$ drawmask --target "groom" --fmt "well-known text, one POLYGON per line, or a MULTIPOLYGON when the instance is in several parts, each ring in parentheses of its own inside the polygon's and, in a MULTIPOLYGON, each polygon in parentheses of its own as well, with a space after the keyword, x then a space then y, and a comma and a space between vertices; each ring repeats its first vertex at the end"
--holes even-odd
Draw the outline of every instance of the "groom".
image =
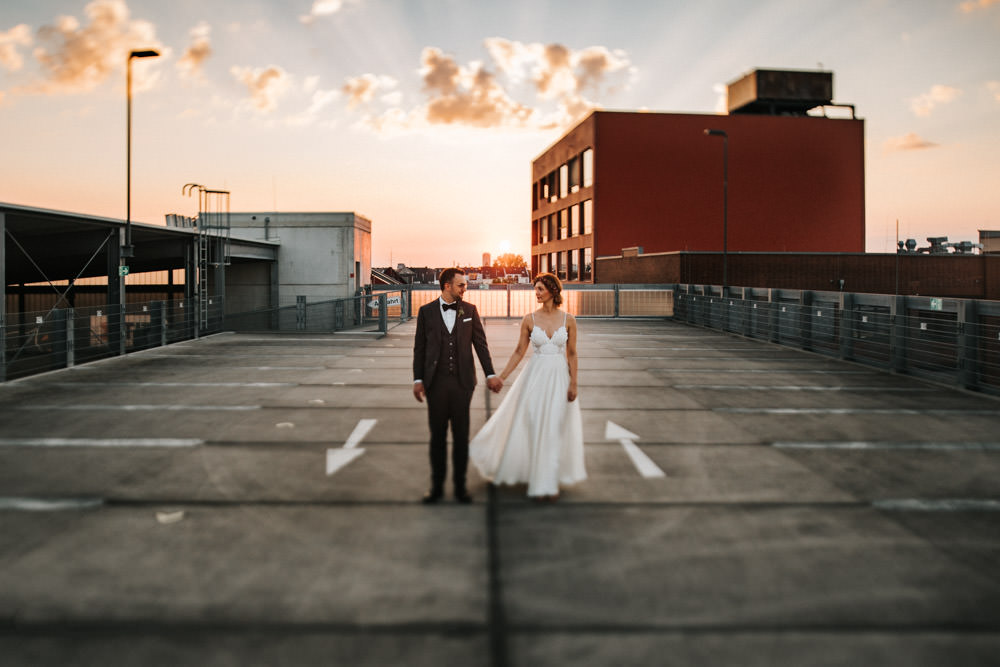
POLYGON ((413 364, 414 377, 413 394, 420 403, 427 398, 431 436, 430 444, 431 488, 423 499, 424 503, 436 503, 442 498, 447 469, 447 428, 451 422, 453 446, 452 456, 454 495, 460 503, 470 503, 472 499, 466 488, 470 416, 469 409, 476 382, 476 371, 472 353, 473 346, 487 377, 487 387, 498 393, 504 383, 495 375, 483 326, 475 306, 462 300, 467 286, 467 279, 462 269, 450 268, 441 272, 439 279, 441 294, 439 298, 421 307, 418 312, 413 364))

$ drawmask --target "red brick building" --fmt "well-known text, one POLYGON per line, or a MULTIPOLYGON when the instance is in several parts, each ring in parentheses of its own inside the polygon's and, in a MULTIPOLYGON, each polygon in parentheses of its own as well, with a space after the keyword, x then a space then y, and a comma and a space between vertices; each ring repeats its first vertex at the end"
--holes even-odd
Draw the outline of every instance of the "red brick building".
POLYGON ((532 162, 532 272, 551 271, 571 282, 607 282, 598 273, 597 256, 621 256, 623 249, 638 247, 643 253, 723 250, 724 172, 728 172, 727 244, 729 252, 863 252, 865 242, 864 121, 854 117, 838 118, 805 115, 807 109, 831 104, 833 78, 831 74, 756 71, 730 86, 730 113, 726 115, 595 111, 532 162), (767 90, 765 75, 776 75, 784 91, 767 90), (742 89, 733 109, 736 86, 756 86, 747 97, 742 89), (722 130, 728 137, 706 136, 706 129, 722 130), (800 85, 805 80, 813 89, 789 89, 789 82, 800 85), (728 168, 724 170, 724 150, 728 151, 728 168))

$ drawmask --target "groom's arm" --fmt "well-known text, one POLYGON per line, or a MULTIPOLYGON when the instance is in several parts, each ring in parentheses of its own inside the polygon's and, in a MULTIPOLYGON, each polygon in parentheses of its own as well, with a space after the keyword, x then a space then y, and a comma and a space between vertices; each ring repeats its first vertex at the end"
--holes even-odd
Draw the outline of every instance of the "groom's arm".
POLYGON ((474 310, 472 318, 472 344, 475 350, 485 374, 489 378, 496 375, 494 369, 486 338, 485 331, 477 310, 474 310))
POLYGON ((423 307, 418 312, 416 332, 414 342, 413 373, 414 382, 413 387, 413 391, 414 395, 418 401, 423 402, 424 390, 424 386, 423 382, 425 367, 426 335, 426 326, 423 307))

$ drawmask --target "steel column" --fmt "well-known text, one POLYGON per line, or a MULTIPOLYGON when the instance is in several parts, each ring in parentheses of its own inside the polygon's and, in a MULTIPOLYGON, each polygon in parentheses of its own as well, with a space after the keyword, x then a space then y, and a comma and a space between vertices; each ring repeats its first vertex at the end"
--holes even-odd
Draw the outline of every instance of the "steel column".
POLYGON ((977 388, 979 384, 978 377, 978 315, 975 301, 962 299, 958 301, 958 311, 957 315, 958 327, 958 355, 959 383, 963 386, 969 388, 977 388))
POLYGON ((6 224, 5 214, 0 211, 0 277, 4 286, 3 291, 3 297, 0 301, 0 382, 6 381, 6 326, 7 322, 6 299, 7 293, 6 264, 6 224))
POLYGON ((110 350, 114 353, 120 355, 124 354, 126 341, 124 315, 125 297, 125 278, 121 275, 122 259, 122 247, 125 243, 124 236, 124 229, 119 229, 117 242, 108 242, 107 247, 107 270, 108 292, 107 298, 108 310, 107 342, 110 350))
POLYGON ((853 359, 854 327, 854 318, 853 307, 854 297, 852 293, 840 293, 839 309, 840 313, 839 329, 840 337, 840 357, 843 359, 853 359))

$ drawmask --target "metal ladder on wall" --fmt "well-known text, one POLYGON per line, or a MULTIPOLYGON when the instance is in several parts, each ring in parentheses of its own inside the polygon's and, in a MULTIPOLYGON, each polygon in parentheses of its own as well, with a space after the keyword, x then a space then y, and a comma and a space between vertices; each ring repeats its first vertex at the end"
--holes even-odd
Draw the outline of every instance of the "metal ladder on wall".
MULTIPOLYGON (((209 280, 209 267, 217 268, 231 265, 231 242, 230 191, 209 189, 200 184, 190 183, 185 185, 182 191, 189 195, 197 188, 199 199, 199 211, 197 221, 198 236, 197 247, 197 274, 198 323, 201 331, 207 327, 210 309, 209 280)), ((216 285, 216 291, 224 291, 224 285, 216 285)))

